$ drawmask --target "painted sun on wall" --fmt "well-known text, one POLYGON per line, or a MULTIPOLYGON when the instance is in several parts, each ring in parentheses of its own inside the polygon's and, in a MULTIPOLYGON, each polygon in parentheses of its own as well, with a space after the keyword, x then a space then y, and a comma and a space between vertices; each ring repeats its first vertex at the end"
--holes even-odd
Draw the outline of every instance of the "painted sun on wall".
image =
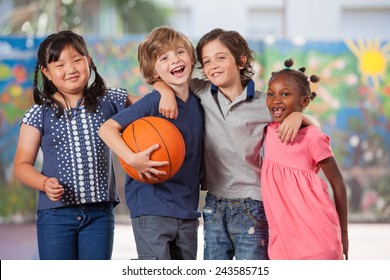
MULTIPOLYGON (((290 57, 294 59, 294 67, 306 66, 306 74, 317 74, 322 80, 313 88, 317 93, 317 97, 306 111, 320 121, 323 131, 331 137, 333 150, 348 188, 349 210, 349 221, 363 222, 367 221, 390 222, 390 73, 389 69, 390 43, 377 40, 362 40, 354 41, 348 39, 338 42, 248 41, 256 54, 256 72, 254 79, 259 90, 266 89, 267 83, 272 71, 279 70, 283 65, 283 61, 290 57)), ((32 217, 35 210, 35 193, 19 183, 12 177, 12 163, 16 145, 20 120, 26 110, 32 103, 32 83, 36 50, 40 40, 32 40, 0 37, 0 144, 0 221, 11 221, 18 217, 32 217)), ((138 43, 142 38, 134 37, 112 39, 86 38, 93 58, 97 67, 109 86, 126 88, 130 92, 141 95, 145 94, 151 90, 143 81, 138 68, 136 51, 138 43)), ((118 187, 123 194, 123 173, 117 163, 118 187)), ((121 203, 117 211, 127 213, 127 208, 121 203)))
POLYGON ((358 60, 359 70, 362 76, 363 82, 366 84, 371 84, 376 90, 380 90, 380 83, 385 79, 386 69, 388 63, 390 58, 390 43, 385 44, 382 48, 379 40, 368 40, 366 41, 360 40, 356 43, 348 39, 344 41, 348 47, 358 60))

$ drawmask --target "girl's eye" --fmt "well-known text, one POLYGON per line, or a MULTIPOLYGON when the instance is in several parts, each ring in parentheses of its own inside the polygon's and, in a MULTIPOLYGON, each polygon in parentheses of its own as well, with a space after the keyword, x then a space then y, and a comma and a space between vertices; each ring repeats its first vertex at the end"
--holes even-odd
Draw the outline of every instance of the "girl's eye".
POLYGON ((272 97, 274 94, 270 92, 269 93, 268 91, 267 96, 272 97))
POLYGON ((218 59, 220 60, 224 60, 226 58, 223 56, 219 56, 218 59))
POLYGON ((204 62, 203 60, 203 65, 205 65, 209 63, 209 60, 205 60, 204 62))

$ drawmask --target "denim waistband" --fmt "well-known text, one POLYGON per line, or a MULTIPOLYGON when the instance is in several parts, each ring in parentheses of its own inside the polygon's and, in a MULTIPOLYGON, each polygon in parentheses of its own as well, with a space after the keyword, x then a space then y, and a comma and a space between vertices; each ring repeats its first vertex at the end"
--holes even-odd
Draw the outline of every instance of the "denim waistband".
POLYGON ((208 193, 206 197, 207 197, 207 199, 213 200, 217 202, 237 203, 254 203, 252 202, 260 203, 258 202, 262 203, 261 201, 252 199, 248 197, 249 198, 227 198, 215 196, 208 193))

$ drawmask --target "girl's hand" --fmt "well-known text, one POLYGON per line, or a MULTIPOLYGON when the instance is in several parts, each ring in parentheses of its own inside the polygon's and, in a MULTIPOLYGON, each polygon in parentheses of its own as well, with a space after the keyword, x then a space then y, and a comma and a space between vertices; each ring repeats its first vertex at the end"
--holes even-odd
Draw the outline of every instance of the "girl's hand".
POLYGON ((287 116, 279 126, 277 129, 278 136, 282 143, 287 143, 294 140, 302 124, 303 117, 303 113, 299 112, 293 112, 288 116, 287 116))
POLYGON ((55 177, 52 177, 44 180, 43 187, 45 192, 49 199, 53 201, 53 202, 57 201, 61 199, 63 194, 64 194, 64 190, 62 186, 63 185, 60 185, 58 181, 55 177))

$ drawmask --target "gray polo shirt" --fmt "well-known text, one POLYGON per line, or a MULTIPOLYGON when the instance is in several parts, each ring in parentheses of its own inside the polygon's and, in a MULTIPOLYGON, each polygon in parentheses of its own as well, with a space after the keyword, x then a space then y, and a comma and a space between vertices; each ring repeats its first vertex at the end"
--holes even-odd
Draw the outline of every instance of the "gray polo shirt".
POLYGON ((202 174, 202 189, 217 197, 230 198, 250 198, 261 201, 260 180, 260 172, 262 163, 261 154, 265 126, 269 124, 272 120, 266 105, 266 92, 255 91, 252 79, 239 97, 231 102, 210 82, 194 78, 191 83, 191 87, 199 99, 204 110, 204 128, 203 137, 204 141, 203 150, 204 160, 202 174))

